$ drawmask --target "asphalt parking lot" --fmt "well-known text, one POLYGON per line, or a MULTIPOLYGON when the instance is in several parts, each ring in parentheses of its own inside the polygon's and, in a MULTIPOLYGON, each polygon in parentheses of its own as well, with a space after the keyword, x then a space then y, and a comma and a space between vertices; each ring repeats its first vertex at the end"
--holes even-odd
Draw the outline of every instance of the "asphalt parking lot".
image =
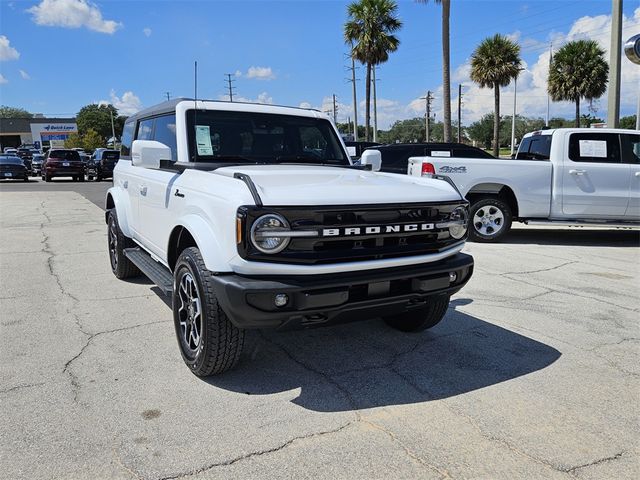
POLYGON ((204 380, 191 375, 180 358, 167 300, 147 280, 119 281, 110 272, 102 200, 109 183, 33 182, 0 185, 0 477, 11 479, 90 478, 275 478, 388 479, 439 478, 508 479, 521 478, 640 479, 640 287, 640 253, 638 232, 518 228, 502 245, 470 244, 465 249, 475 256, 476 272, 468 286, 455 296, 445 320, 431 331, 409 335, 388 329, 381 320, 299 332, 255 332, 237 370, 204 380))

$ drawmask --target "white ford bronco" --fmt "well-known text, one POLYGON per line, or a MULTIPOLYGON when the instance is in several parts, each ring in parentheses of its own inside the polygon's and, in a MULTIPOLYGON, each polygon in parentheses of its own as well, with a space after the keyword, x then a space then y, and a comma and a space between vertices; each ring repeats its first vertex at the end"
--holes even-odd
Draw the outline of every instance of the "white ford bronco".
POLYGON ((572 128, 537 131, 524 135, 514 159, 456 158, 447 150, 432 152, 431 156, 409 158, 407 174, 418 177, 429 176, 435 173, 448 175, 470 202, 470 239, 477 241, 492 242, 500 240, 509 230, 513 220, 531 224, 639 228, 640 224, 640 131, 619 129, 578 129, 572 128))
POLYGON ((109 254, 113 272, 119 279, 144 274, 172 299, 175 330, 183 359, 195 375, 204 376, 223 372, 235 366, 242 351, 245 329, 310 327, 377 317, 401 331, 419 331, 436 325, 445 315, 450 296, 462 288, 473 274, 473 258, 463 253, 469 205, 453 185, 443 178, 416 178, 376 172, 380 165, 380 155, 367 155, 362 166, 353 166, 336 129, 325 115, 315 110, 237 103, 178 99, 144 110, 129 118, 124 126, 120 159, 113 172, 114 184, 105 197, 109 254))

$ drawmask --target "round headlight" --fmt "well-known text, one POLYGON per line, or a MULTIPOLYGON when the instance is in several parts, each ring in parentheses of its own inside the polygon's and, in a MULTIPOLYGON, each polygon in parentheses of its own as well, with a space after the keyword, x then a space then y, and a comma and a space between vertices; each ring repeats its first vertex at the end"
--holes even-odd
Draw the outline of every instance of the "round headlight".
POLYGON ((263 253, 270 254, 274 254, 279 252, 286 248, 290 241, 290 237, 280 237, 277 235, 279 230, 289 230, 289 225, 285 218, 276 214, 267 214, 257 219, 253 224, 251 228, 251 241, 256 248, 263 253))
POLYGON ((450 221, 456 223, 449 226, 449 231, 450 235, 455 239, 460 239, 464 237, 467 231, 468 221, 468 213, 467 208, 463 207, 456 207, 452 212, 450 216, 450 221))

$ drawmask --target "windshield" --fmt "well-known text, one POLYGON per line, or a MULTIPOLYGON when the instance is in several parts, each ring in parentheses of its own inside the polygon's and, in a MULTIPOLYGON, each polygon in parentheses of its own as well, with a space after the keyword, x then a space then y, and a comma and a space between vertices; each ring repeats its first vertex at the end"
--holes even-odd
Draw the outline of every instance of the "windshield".
POLYGON ((201 162, 250 163, 264 164, 283 163, 301 163, 343 165, 350 164, 329 121, 322 119, 274 114, 202 110, 195 112, 191 109, 187 114, 191 161, 201 162))
POLYGON ((102 159, 109 160, 118 160, 120 152, 118 151, 104 151, 102 154, 102 159))

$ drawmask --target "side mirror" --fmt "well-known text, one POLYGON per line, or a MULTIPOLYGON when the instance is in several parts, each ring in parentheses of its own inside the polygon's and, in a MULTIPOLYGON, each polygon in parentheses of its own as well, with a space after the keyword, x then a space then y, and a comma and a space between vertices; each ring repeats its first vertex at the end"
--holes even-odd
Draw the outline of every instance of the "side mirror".
POLYGON ((380 171, 382 164, 382 159, 381 152, 377 150, 373 149, 366 149, 362 154, 360 161, 361 165, 372 165, 372 171, 380 171))
POLYGON ((172 156, 171 149, 163 143, 149 140, 135 140, 132 144, 131 151, 132 165, 147 168, 156 169, 160 167, 160 160, 170 160, 172 156))

